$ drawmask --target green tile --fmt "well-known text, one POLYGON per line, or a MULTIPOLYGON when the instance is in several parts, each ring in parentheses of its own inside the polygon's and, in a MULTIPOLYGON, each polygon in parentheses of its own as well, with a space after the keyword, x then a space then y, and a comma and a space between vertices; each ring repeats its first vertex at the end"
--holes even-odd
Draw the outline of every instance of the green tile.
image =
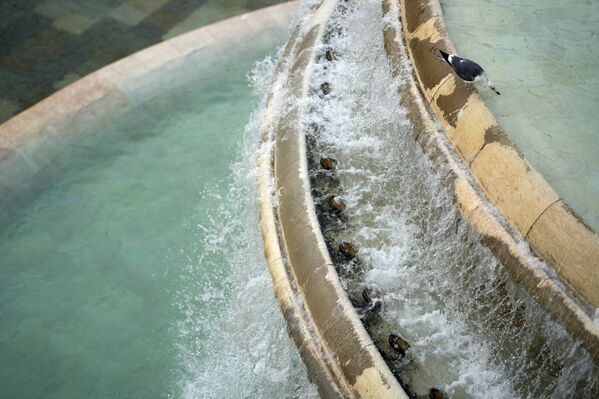
POLYGON ((43 16, 30 11, 26 11, 7 16, 0 16, 0 19, 9 19, 6 23, 2 24, 2 28, 0 28, 0 53, 3 57, 13 49, 19 47, 26 41, 37 36, 44 30, 49 28, 51 24, 51 20, 43 16))
POLYGON ((20 107, 18 103, 14 101, 8 99, 0 98, 0 123, 1 123, 9 119, 20 111, 20 107))
POLYGON ((207 1, 208 0, 197 0, 193 1, 189 0, 171 0, 147 17, 143 22, 147 24, 156 27, 165 31, 168 31, 176 25, 187 18, 194 10, 207 1))
POLYGON ((127 4, 136 9, 148 15, 156 10, 169 1, 170 0, 128 0, 127 4))
POLYGON ((132 26, 136 25, 144 19, 150 12, 144 12, 132 6, 128 3, 124 3, 117 8, 113 9, 109 14, 110 17, 127 25, 132 26))
POLYGON ((65 14, 59 19, 54 21, 53 25, 58 28, 69 32, 78 35, 82 33, 92 26, 96 20, 91 18, 84 15, 76 14, 70 12, 65 14))

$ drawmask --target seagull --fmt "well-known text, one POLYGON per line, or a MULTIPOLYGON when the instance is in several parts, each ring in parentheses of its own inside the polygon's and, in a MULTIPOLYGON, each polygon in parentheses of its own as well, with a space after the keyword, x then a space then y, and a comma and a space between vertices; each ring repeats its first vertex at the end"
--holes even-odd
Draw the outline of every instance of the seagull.
POLYGON ((489 88, 498 95, 501 93, 494 87, 493 82, 489 80, 485 71, 478 63, 458 56, 454 54, 449 54, 439 49, 439 51, 443 58, 452 68, 460 78, 469 83, 479 83, 489 88))

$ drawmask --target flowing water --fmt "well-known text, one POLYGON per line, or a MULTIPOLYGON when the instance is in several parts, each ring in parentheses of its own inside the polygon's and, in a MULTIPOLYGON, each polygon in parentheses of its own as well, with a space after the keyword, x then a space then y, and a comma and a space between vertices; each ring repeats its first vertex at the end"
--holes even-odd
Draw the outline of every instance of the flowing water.
MULTIPOLYGON (((316 132, 310 138, 319 154, 338 159, 337 176, 340 185, 336 189, 347 201, 346 219, 330 233, 337 242, 348 240, 357 246, 364 274, 362 281, 345 280, 348 290, 359 292, 363 286, 377 285, 383 292, 384 306, 381 317, 412 345, 400 369, 401 379, 416 393, 423 394, 434 386, 447 391, 452 398, 567 398, 599 397, 599 371, 586 351, 566 334, 521 287, 511 281, 507 272, 468 226, 452 203, 452 197, 442 183, 446 171, 435 170, 412 136, 410 124, 400 104, 398 92, 406 77, 393 78, 383 46, 382 33, 385 24, 379 0, 366 0, 358 3, 342 3, 334 17, 328 42, 321 50, 332 49, 338 58, 330 62, 323 56, 318 63, 308 107, 313 110, 305 122, 316 132), (320 85, 329 83, 330 94, 324 95, 320 85)), ((325 197, 316 197, 319 205, 325 197)), ((357 267, 348 263, 345 268, 357 267)))
POLYGON ((257 218, 255 161, 261 105, 273 68, 270 59, 260 63, 252 77, 255 94, 248 85, 247 71, 280 43, 285 31, 252 35, 253 47, 225 48, 209 69, 201 66, 211 54, 201 53, 190 68, 170 72, 157 95, 104 127, 97 128, 62 154, 55 164, 57 178, 53 185, 27 205, 0 232, 0 396, 8 398, 252 398, 313 397, 317 395, 287 334, 263 256, 257 218))
MULTIPOLYGON (((148 397, 225 398, 305 398, 317 395, 289 338, 272 292, 257 225, 255 157, 261 108, 247 84, 246 71, 274 47, 273 36, 251 40, 260 50, 247 50, 209 69, 187 68, 184 79, 69 149, 55 163, 60 178, 0 230, 0 379, 3 396, 14 398, 148 397)), ((376 284, 382 290, 385 303, 380 317, 412 345, 399 370, 400 378, 419 394, 434 386, 444 389, 453 398, 576 398, 599 397, 599 372, 586 352, 517 285, 461 218, 442 182, 445 170, 435 171, 412 137, 411 128, 398 96, 403 77, 393 79, 382 44, 383 19, 380 0, 365 0, 342 5, 347 10, 336 13, 328 45, 338 53, 336 61, 319 60, 307 123, 318 128, 312 139, 320 152, 338 158, 338 189, 348 203, 345 222, 333 232, 336 240, 348 240, 357 245, 364 272, 360 281, 345 279, 349 291, 376 284), (325 80, 332 87, 329 95, 316 94, 325 80)), ((263 97, 273 72, 273 62, 268 59, 257 66, 252 78, 258 97, 263 97)))

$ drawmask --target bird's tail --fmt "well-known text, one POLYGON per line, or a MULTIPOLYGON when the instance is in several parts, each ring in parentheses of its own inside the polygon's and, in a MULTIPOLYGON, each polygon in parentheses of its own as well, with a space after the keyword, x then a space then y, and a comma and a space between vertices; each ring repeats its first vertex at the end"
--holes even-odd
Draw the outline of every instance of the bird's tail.
POLYGON ((449 54, 440 49, 438 49, 438 50, 442 57, 445 61, 446 62, 451 65, 449 59, 449 54))

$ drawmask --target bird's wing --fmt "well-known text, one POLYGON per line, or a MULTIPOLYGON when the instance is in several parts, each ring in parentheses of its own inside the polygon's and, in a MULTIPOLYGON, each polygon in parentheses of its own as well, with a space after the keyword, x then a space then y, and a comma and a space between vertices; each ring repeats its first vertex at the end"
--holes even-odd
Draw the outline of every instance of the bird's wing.
POLYGON ((480 65, 473 61, 456 56, 453 56, 451 64, 456 73, 464 80, 470 82, 474 81, 478 77, 484 74, 484 69, 480 65))

